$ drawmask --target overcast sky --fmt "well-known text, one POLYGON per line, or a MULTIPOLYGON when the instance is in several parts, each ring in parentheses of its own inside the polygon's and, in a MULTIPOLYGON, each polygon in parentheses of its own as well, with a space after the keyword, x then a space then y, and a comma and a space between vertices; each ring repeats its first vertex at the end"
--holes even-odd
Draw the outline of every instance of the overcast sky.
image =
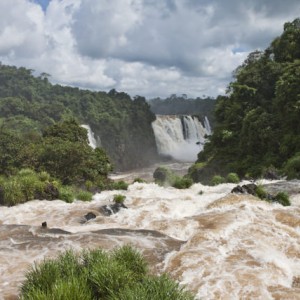
POLYGON ((175 93, 179 95, 184 93, 191 97, 207 95, 214 96, 223 93, 231 79, 232 71, 247 57, 248 53, 257 49, 265 49, 274 38, 281 34, 284 23, 300 16, 300 0, 49 0, 0 0, 0 61, 5 64, 28 67, 35 70, 37 75, 43 72, 51 74, 51 82, 91 89, 108 91, 113 88, 133 95, 142 95, 148 98, 157 96, 164 97, 175 93))

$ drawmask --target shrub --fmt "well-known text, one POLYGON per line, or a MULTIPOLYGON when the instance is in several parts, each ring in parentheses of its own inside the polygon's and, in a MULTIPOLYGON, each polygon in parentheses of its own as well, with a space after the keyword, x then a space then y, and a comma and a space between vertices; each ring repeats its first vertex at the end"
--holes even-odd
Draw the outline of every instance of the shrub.
POLYGON ((26 202, 25 197, 22 192, 21 184, 14 178, 11 178, 11 179, 4 181, 2 186, 3 192, 3 204, 6 205, 11 206, 26 202))
POLYGON ((73 189, 69 186, 60 186, 59 189, 59 199, 64 201, 68 203, 72 203, 73 202, 75 197, 73 189))
POLYGON ((215 175, 211 180, 211 185, 216 186, 214 185, 218 185, 224 183, 225 183, 225 178, 219 175, 215 175))
POLYGON ((279 203, 283 205, 284 206, 289 206, 291 205, 288 194, 284 192, 280 192, 275 196, 275 200, 274 201, 279 203))
POLYGON ((116 190, 127 190, 128 188, 128 184, 126 182, 122 181, 116 181, 118 182, 113 182, 111 185, 111 189, 116 190))
POLYGON ((175 181, 172 185, 174 187, 178 189, 186 189, 193 185, 193 180, 187 177, 177 177, 175 181))
POLYGON ((115 194, 117 195, 114 195, 113 199, 115 203, 123 203, 125 201, 126 197, 126 196, 119 194, 115 194))
POLYGON ((261 199, 266 199, 267 197, 267 193, 263 187, 261 186, 257 186, 255 190, 256 196, 260 198, 261 199))
POLYGON ((91 201, 92 199, 93 194, 91 192, 82 190, 80 191, 76 194, 76 198, 79 200, 84 201, 91 201))
POLYGON ((28 168, 23 168, 25 169, 21 169, 18 173, 19 178, 20 177, 35 176, 36 176, 35 170, 34 172, 33 170, 28 168))
POLYGON ((124 300, 122 299, 131 300, 137 300, 135 299, 144 300, 192 300, 194 299, 193 295, 189 292, 184 290, 184 288, 179 286, 180 285, 171 279, 166 275, 161 276, 157 277, 150 276, 144 279, 141 283, 134 286, 130 288, 128 287, 123 290, 121 294, 114 295, 109 299, 116 300, 124 300))
POLYGON ((145 299, 164 300, 187 300, 194 299, 192 295, 186 291, 175 282, 165 275, 159 277, 153 276, 149 276, 148 266, 141 254, 135 250, 130 246, 124 246, 108 253, 100 249, 94 250, 85 250, 77 255, 72 251, 68 251, 60 255, 57 259, 45 260, 40 264, 33 267, 27 272, 25 280, 21 288, 21 299, 26 300, 42 300, 51 299, 66 300, 73 299, 77 300, 98 299, 124 299, 141 300, 145 299))
POLYGON ((89 180, 86 180, 85 182, 85 186, 88 191, 90 191, 94 186, 93 182, 89 180))
POLYGON ((25 174, 20 172, 17 179, 20 184, 21 189, 26 201, 29 201, 34 199, 36 194, 40 194, 43 190, 45 186, 45 183, 41 182, 39 178, 36 173, 29 173, 25 174))
POLYGON ((286 164, 284 168, 284 171, 287 176, 287 179, 291 179, 296 178, 300 179, 300 152, 298 152, 298 153, 289 159, 286 164))
POLYGON ((42 182, 46 182, 48 181, 49 183, 50 179, 50 174, 48 172, 44 171, 43 171, 38 174, 39 178, 42 182))
POLYGON ((92 293, 90 288, 87 284, 86 274, 79 261, 79 257, 72 251, 66 251, 65 253, 60 255, 57 259, 45 260, 40 264, 33 267, 26 275, 26 279, 21 288, 22 299, 26 300, 41 299, 67 299, 92 299, 92 293))
POLYGON ((145 183, 147 182, 143 179, 138 177, 139 178, 135 178, 133 181, 134 184, 136 182, 141 183, 145 183))
POLYGON ((96 297, 98 299, 108 299, 109 296, 115 293, 118 293, 128 286, 131 288, 134 284, 134 278, 131 271, 127 269, 125 265, 119 263, 111 259, 107 256, 99 262, 94 263, 91 267, 89 280, 93 290, 95 291, 96 297))
POLYGON ((118 248, 113 251, 113 259, 119 263, 122 264, 129 270, 133 273, 135 279, 138 280, 147 274, 148 270, 148 264, 140 253, 129 245, 125 245, 125 246, 118 248))
POLYGON ((239 183, 240 181, 240 180, 239 176, 235 173, 229 173, 226 178, 226 181, 229 183, 239 183))
POLYGON ((177 177, 172 171, 165 167, 159 167, 154 171, 153 176, 154 180, 155 178, 155 183, 159 184, 160 185, 173 185, 175 182, 177 178, 177 177))

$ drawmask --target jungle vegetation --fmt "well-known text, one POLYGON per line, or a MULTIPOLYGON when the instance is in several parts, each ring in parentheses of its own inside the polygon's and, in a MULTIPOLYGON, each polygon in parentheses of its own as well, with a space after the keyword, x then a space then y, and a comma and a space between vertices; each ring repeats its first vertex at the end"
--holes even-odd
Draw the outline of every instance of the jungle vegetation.
POLYGON ((105 149, 116 169, 129 169, 147 165, 155 160, 157 156, 155 140, 151 125, 151 122, 155 120, 155 115, 151 111, 144 97, 137 96, 132 99, 128 94, 114 90, 107 93, 87 90, 82 90, 78 88, 51 84, 48 79, 49 75, 44 73, 39 76, 33 76, 34 71, 23 67, 17 67, 0 64, 0 125, 2 129, 13 131, 19 134, 32 135, 41 134, 46 127, 67 119, 74 118, 80 124, 89 124, 97 138, 98 145, 105 149))
POLYGON ((250 54, 243 64, 234 71, 234 81, 229 84, 226 95, 217 97, 214 113, 216 122, 213 134, 205 145, 204 151, 199 153, 197 163, 190 169, 190 174, 194 180, 204 182, 216 175, 224 175, 230 172, 236 173, 241 177, 259 177, 270 171, 292 178, 300 178, 300 18, 293 21, 285 23, 283 33, 272 41, 269 47, 264 51, 256 51, 250 54))

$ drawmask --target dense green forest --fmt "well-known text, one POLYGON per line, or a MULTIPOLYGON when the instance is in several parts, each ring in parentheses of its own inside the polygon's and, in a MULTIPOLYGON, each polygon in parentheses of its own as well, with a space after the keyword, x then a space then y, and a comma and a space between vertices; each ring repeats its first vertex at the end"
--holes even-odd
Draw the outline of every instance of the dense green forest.
POLYGON ((38 77, 33 76, 33 71, 23 67, 19 68, 0 64, 0 122, 1 130, 11 130, 20 136, 24 134, 29 135, 41 134, 46 127, 54 124, 59 121, 74 118, 80 124, 89 124, 98 139, 100 145, 106 150, 116 169, 129 169, 144 166, 154 161, 157 155, 154 135, 150 124, 155 119, 155 115, 150 111, 149 106, 143 97, 137 96, 132 100, 128 94, 112 90, 108 93, 98 92, 51 84, 48 79, 49 74, 42 74, 38 77))
POLYGON ((214 126, 214 117, 213 112, 215 103, 214 99, 209 97, 203 98, 197 97, 196 99, 188 98, 186 94, 179 96, 174 94, 169 97, 164 99, 159 98, 155 98, 148 100, 150 106, 152 111, 156 114, 165 115, 193 115, 198 116, 199 119, 203 121, 206 115, 209 120, 211 125, 214 126))
POLYGON ((234 81, 229 84, 227 94, 217 98, 214 114, 216 121, 213 134, 205 147, 203 152, 199 153, 197 164, 189 171, 195 181, 205 181, 207 177, 217 174, 225 174, 229 172, 235 172, 242 176, 259 177, 271 171, 291 178, 300 177, 300 18, 291 22, 285 23, 282 35, 273 40, 269 47, 264 51, 256 51, 250 54, 243 64, 234 71, 234 81))

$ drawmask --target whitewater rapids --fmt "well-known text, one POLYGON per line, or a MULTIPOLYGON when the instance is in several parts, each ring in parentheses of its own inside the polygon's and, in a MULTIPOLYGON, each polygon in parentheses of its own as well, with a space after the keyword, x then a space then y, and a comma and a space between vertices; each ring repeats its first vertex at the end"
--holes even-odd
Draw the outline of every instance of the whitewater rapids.
POLYGON ((166 272, 193 291, 198 299, 300 299, 300 184, 291 196, 292 206, 286 207, 261 201, 252 196, 231 194, 231 190, 235 185, 227 184, 211 187, 195 184, 190 188, 185 190, 161 187, 153 183, 135 183, 130 185, 128 191, 106 191, 95 195, 92 202, 75 201, 72 205, 61 201, 33 201, 13 207, 0 207, 0 294, 3 299, 17 299, 18 290, 28 266, 47 257, 53 257, 65 249, 72 248, 76 249, 101 247, 108 249, 127 243, 131 243, 143 252, 155 272, 166 272), (107 218, 99 212, 99 206, 112 203, 114 193, 126 195, 125 205, 129 208, 107 218), (89 212, 93 212, 97 217, 84 223, 84 217, 89 212), (48 230, 40 226, 45 220, 48 225, 48 230))

